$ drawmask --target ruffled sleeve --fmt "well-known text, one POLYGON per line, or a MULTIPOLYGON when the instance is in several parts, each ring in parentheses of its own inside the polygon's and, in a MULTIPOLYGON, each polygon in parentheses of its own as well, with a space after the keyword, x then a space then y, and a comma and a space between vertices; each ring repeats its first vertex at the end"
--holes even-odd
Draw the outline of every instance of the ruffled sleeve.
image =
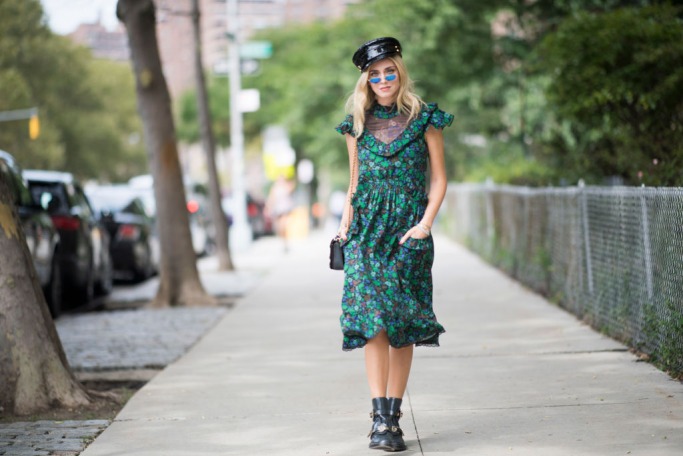
POLYGON ((430 125, 438 129, 442 129, 452 124, 454 117, 452 114, 445 112, 438 108, 438 105, 435 103, 429 103, 425 110, 429 117, 427 125, 430 125))
POLYGON ((353 130, 353 115, 347 115, 343 122, 342 122, 334 129, 338 132, 343 135, 345 134, 349 134, 355 138, 355 134, 353 130))

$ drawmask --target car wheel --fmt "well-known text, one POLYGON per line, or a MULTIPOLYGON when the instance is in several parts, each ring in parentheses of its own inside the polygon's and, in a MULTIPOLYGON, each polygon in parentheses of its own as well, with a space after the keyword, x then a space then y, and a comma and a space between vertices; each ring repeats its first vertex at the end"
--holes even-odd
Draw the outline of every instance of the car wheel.
POLYGON ((141 245, 144 254, 139 258, 145 262, 140 263, 142 264, 137 264, 134 273, 134 279, 137 283, 145 280, 153 275, 153 267, 151 254, 151 250, 148 244, 141 245))
POLYGON ((61 274, 61 270, 57 254, 55 253, 52 260, 51 274, 49 283, 44 291, 44 293, 52 318, 55 319, 60 316, 62 308, 62 295, 63 291, 61 274))
POLYGON ((95 293, 95 274, 91 263, 90 267, 88 269, 86 281, 83 286, 76 290, 76 305, 85 305, 90 303, 94 299, 95 293))

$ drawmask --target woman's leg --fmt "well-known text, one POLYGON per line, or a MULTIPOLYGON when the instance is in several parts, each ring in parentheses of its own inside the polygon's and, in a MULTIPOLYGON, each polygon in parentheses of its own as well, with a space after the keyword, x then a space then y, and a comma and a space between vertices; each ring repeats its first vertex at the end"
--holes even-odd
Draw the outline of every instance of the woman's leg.
POLYGON ((402 348, 394 348, 392 346, 389 350, 389 373, 387 385, 387 397, 402 399, 406 389, 412 363, 413 355, 413 344, 402 348))
POLYGON ((413 358, 413 345, 401 348, 390 347, 386 332, 383 331, 374 338, 368 341, 365 347, 365 353, 366 373, 372 397, 388 397, 403 398, 407 385, 413 358))
POLYGON ((372 398, 387 397, 387 387, 390 371, 389 341, 386 332, 382 331, 375 337, 369 340, 365 346, 365 355, 366 373, 372 398))
POLYGON ((406 447, 399 421, 402 415, 400 409, 403 396, 406 388, 412 362, 413 346, 397 349, 390 346, 386 332, 382 331, 379 335, 369 341, 366 345, 365 352, 366 370, 373 403, 373 426, 371 430, 369 447, 375 449, 382 449, 386 451, 404 451, 406 447))

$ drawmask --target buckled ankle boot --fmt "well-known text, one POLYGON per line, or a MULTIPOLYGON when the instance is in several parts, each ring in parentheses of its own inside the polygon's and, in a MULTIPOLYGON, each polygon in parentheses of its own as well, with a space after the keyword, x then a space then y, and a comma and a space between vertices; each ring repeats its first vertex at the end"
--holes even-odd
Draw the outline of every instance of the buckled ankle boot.
POLYGON ((386 451, 403 451, 407 448, 403 438, 403 432, 399 425, 399 421, 403 414, 400 409, 403 400, 399 398, 388 398, 389 416, 389 431, 392 436, 390 443, 390 448, 386 451))
POLYGON ((373 421, 372 427, 368 435, 370 438, 369 448, 374 449, 378 449, 390 451, 393 446, 392 441, 393 436, 390 432, 390 423, 389 425, 390 416, 388 400, 384 397, 372 398, 373 411, 369 414, 373 421))

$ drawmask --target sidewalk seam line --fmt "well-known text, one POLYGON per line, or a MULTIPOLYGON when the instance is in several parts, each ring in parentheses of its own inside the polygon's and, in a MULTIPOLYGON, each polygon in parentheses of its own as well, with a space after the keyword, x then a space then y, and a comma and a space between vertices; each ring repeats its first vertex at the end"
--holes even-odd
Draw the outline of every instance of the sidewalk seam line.
POLYGON ((420 455, 424 456, 424 454, 419 434, 416 423, 414 410, 412 404, 412 403, 409 391, 406 391, 406 393, 408 400, 410 410, 414 428, 415 429, 416 437, 417 442, 420 450, 420 455))

